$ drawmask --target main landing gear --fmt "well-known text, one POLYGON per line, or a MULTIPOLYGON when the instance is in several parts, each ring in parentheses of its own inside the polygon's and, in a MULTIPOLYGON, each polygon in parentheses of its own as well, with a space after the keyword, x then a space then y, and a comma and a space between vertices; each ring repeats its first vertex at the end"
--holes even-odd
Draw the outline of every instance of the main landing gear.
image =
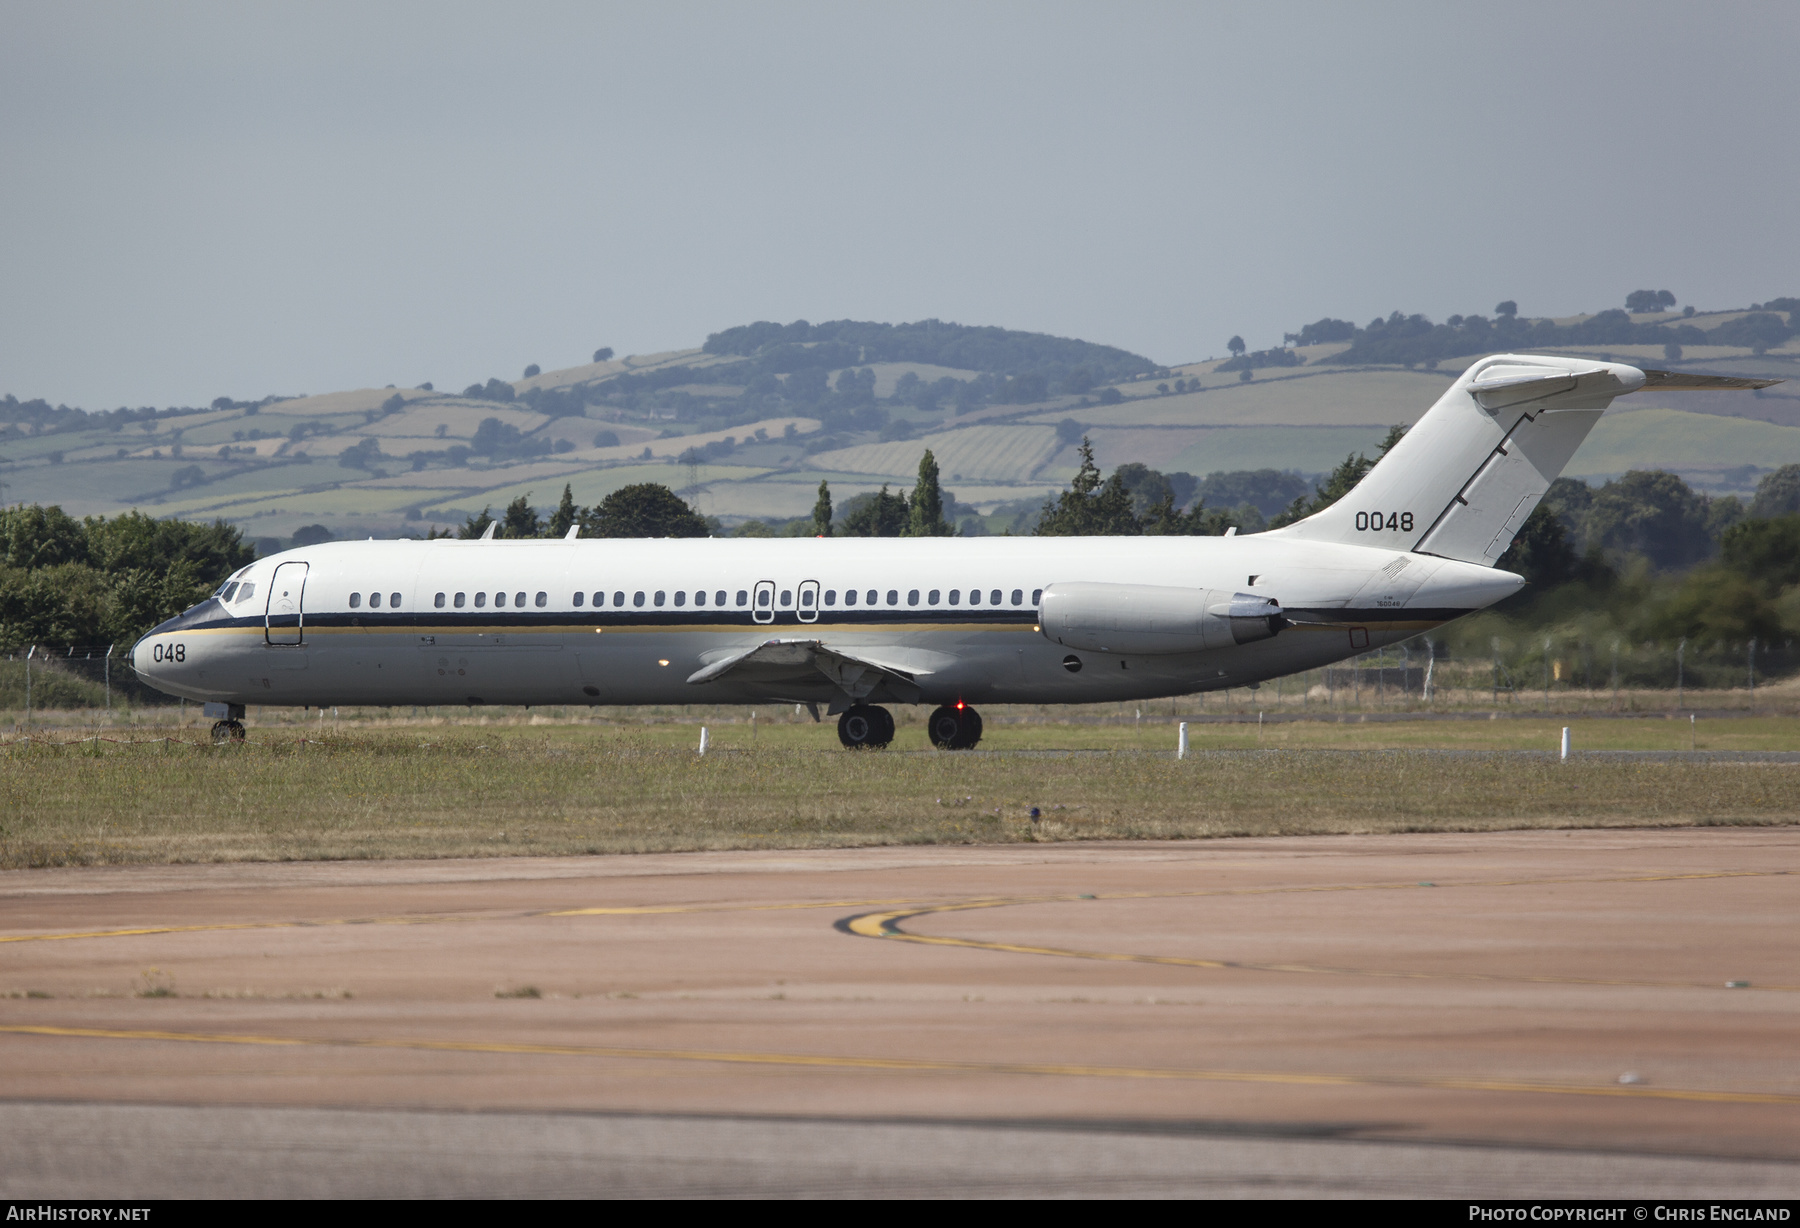
POLYGON ((216 744, 231 742, 242 743, 246 737, 245 727, 239 720, 217 720, 212 727, 211 734, 212 741, 216 744))
POLYGON ((932 713, 927 723, 929 736, 934 746, 944 750, 970 749, 977 745, 983 734, 983 723, 976 710, 960 701, 941 706, 932 713))
POLYGON ((894 737, 895 725, 892 715, 884 708, 858 703, 843 712, 838 721, 838 733, 842 744, 847 748, 881 749, 889 745, 894 737))

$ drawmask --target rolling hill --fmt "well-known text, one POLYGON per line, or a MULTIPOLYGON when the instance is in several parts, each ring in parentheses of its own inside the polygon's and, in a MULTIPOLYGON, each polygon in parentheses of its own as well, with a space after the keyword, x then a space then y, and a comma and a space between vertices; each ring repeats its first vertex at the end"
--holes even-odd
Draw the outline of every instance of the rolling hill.
MULTIPOLYGON (((896 326, 839 321, 821 325, 750 325, 716 334, 694 349, 586 363, 455 392, 391 387, 195 408, 84 413, 8 397, 0 405, 0 501, 58 503, 73 514, 145 513, 230 521, 273 546, 302 525, 323 524, 336 536, 419 534, 526 494, 537 506, 553 505, 565 484, 586 504, 629 482, 662 481, 725 523, 806 515, 824 479, 840 503, 859 492, 911 483, 921 451, 930 447, 955 498, 984 511, 1044 498, 1074 473, 1074 442, 1088 433, 1104 467, 1130 462, 1195 473, 1270 467, 1315 475, 1421 415, 1466 362, 1346 361, 1378 349, 1379 331, 1262 354, 1162 367, 1114 346, 932 321, 896 326)), ((1655 394, 1620 402, 1577 455, 1570 472, 1595 479, 1646 466, 1672 469, 1703 490, 1747 492, 1761 471, 1800 459, 1800 382, 1758 394, 1655 394)), ((1617 343, 1541 347, 1653 366, 1782 377, 1800 374, 1800 337, 1790 299, 1780 311, 1595 316, 1526 324, 1544 339, 1613 335, 1617 343), (1680 362, 1667 359, 1654 329, 1685 330, 1680 362)), ((1431 325, 1433 344, 1455 349, 1462 334, 1431 325)))

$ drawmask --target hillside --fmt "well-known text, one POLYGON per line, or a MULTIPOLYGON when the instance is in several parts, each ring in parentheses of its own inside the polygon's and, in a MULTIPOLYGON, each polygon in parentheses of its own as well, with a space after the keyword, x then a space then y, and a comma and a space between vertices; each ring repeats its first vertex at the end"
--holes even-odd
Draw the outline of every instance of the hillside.
MULTIPOLYGON (((957 501, 994 514, 992 529, 1066 482, 1075 469, 1073 446, 1087 432, 1106 467, 1137 461, 1170 473, 1273 469, 1315 474, 1378 443, 1390 423, 1411 424, 1481 350, 1441 356, 1481 341, 1526 340, 1541 350, 1727 374, 1800 376, 1794 301, 1782 299, 1744 310, 1690 314, 1608 312, 1562 320, 1431 321, 1396 314, 1362 329, 1326 319, 1290 335, 1291 348, 1164 367, 1111 345, 933 321, 898 326, 847 321, 748 325, 714 334, 695 349, 596 361, 452 392, 391 387, 249 403, 221 399, 207 408, 84 412, 8 398, 0 404, 0 502, 58 503, 75 515, 142 511, 194 519, 225 518, 272 547, 303 525, 322 524, 336 536, 419 534, 524 494, 545 507, 569 484, 582 504, 630 482, 664 482, 725 523, 805 515, 823 478, 839 502, 887 483, 910 484, 922 449, 930 446, 957 501)), ((1762 471, 1800 459, 1800 382, 1757 394, 1653 394, 1620 402, 1574 459, 1571 474, 1600 478, 1634 467, 1668 467, 1708 492, 1748 492, 1762 471)))

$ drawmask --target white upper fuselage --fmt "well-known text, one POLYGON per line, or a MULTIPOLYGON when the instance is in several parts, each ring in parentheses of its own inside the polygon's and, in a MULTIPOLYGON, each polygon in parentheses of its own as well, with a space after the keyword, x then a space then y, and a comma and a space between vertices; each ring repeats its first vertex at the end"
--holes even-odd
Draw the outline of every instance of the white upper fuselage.
POLYGON ((135 649, 134 666, 155 687, 192 698, 238 704, 580 704, 837 702, 843 695, 823 673, 769 681, 739 673, 696 684, 687 679, 710 664, 776 639, 810 642, 892 668, 894 683, 856 696, 874 701, 1060 703, 1151 697, 1242 685, 1314 667, 1415 634, 1515 592, 1519 577, 1483 566, 1378 547, 1309 541, 1277 533, 1227 537, 844 538, 339 542, 290 550, 237 572, 217 596, 152 631, 135 649), (1296 624, 1261 642, 1177 655, 1075 654, 1038 632, 1040 591, 1057 582, 1202 588, 1274 598, 1296 624))

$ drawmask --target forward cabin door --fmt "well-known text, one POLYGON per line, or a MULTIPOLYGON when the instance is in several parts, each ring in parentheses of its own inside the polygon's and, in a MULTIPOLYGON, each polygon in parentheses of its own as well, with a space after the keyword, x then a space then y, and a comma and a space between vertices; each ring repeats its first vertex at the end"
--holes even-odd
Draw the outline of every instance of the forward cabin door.
POLYGON ((753 619, 754 623, 765 624, 773 622, 775 614, 774 607, 774 597, 775 585, 772 580, 765 580, 757 583, 754 594, 753 619))
POLYGON ((300 645, 303 641, 303 592, 309 565, 302 562, 289 562, 278 565, 269 585, 266 613, 266 642, 273 645, 300 645))
POLYGON ((815 622, 819 615, 819 582, 815 580, 808 580, 801 583, 798 590, 798 618, 800 622, 807 623, 815 622))

